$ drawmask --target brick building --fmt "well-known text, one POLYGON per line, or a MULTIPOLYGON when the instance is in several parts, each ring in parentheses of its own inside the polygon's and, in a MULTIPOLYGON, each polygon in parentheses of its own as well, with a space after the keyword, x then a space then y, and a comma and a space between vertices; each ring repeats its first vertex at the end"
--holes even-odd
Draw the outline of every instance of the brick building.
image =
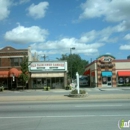
POLYGON ((8 46, 0 50, 0 85, 3 86, 8 89, 17 88, 19 86, 21 86, 21 80, 18 78, 21 73, 20 67, 20 63, 22 62, 24 56, 28 56, 30 54, 29 49, 16 49, 10 46, 8 46))

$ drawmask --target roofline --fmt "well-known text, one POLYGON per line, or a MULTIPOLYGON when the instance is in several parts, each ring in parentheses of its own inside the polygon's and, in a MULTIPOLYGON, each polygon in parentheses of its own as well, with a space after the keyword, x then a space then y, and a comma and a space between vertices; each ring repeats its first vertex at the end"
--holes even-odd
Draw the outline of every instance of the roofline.
MULTIPOLYGON (((115 59, 112 61, 117 62, 130 62, 130 59, 115 59)), ((92 65, 93 64, 98 62, 98 60, 95 60, 89 64, 84 68, 86 68, 92 65)))
POLYGON ((108 57, 109 56, 115 59, 117 59, 115 57, 109 54, 103 54, 105 55, 101 55, 98 57, 96 58, 98 59, 104 56, 108 57))

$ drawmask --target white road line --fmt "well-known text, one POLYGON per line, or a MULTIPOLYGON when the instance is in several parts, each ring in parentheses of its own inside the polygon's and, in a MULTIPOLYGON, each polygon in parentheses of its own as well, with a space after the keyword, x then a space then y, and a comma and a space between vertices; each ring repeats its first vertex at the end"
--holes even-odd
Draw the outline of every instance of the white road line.
POLYGON ((111 107, 120 106, 124 106, 122 105, 79 105, 74 107, 111 107))
POLYGON ((29 119, 40 118, 76 118, 80 117, 78 118, 89 117, 130 117, 130 115, 71 115, 69 116, 23 116, 19 117, 21 116, 15 117, 16 116, 12 117, 0 117, 0 119, 26 119, 24 118, 28 119, 31 118, 29 119))

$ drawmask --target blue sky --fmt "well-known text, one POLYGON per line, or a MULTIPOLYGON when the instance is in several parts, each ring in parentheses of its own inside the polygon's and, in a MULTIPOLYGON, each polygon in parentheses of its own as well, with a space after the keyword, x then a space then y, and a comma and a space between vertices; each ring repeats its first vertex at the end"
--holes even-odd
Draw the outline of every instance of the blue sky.
POLYGON ((90 59, 94 60, 100 55, 106 54, 110 54, 116 57, 116 59, 126 59, 129 54, 130 56, 130 0, 44 0, 0 0, 0 36, 0 48, 11 46, 18 49, 25 49, 31 46, 32 51, 33 55, 36 51, 39 56, 39 59, 44 60, 41 58, 44 54, 48 56, 46 60, 54 60, 59 57, 63 54, 70 54, 70 48, 75 47, 75 50, 72 50, 72 53, 79 54, 81 58, 90 61, 90 59))

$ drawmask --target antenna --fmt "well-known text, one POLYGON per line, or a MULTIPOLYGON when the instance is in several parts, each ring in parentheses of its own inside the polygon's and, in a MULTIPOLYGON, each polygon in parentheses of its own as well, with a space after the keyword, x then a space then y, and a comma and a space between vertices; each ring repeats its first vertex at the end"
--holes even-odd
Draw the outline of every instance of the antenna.
POLYGON ((45 62, 47 57, 49 57, 44 54, 43 57, 43 58, 45 62))

